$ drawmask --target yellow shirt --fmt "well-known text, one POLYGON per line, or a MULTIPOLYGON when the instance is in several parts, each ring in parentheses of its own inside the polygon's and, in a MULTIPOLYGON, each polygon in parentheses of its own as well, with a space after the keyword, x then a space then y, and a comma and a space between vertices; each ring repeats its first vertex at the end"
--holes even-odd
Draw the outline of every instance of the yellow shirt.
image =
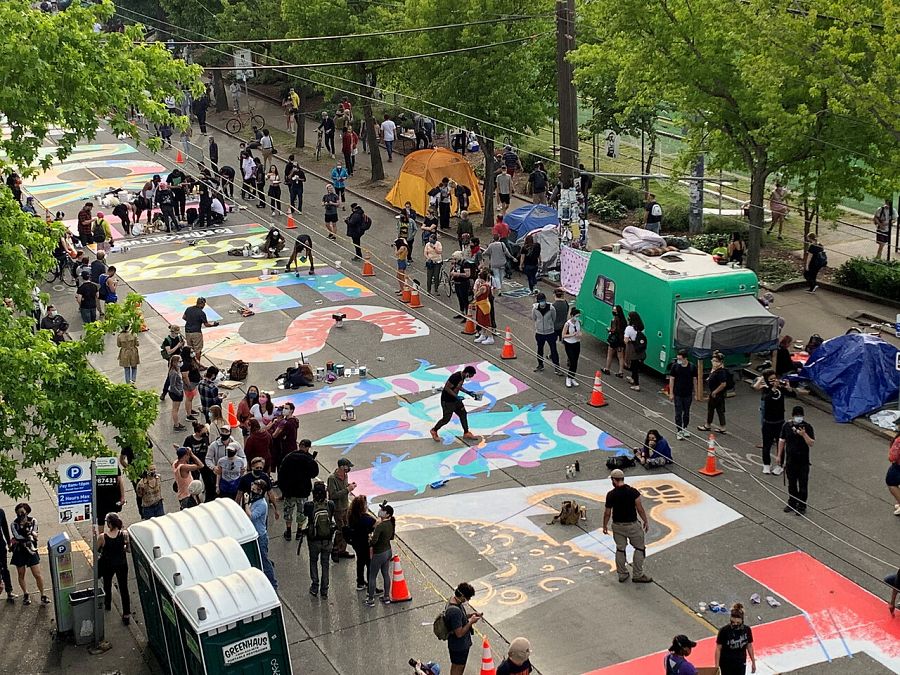
POLYGON ((295 92, 290 93, 290 100, 292 105, 294 109, 298 109, 299 111, 300 105, 300 100, 299 95, 295 92))

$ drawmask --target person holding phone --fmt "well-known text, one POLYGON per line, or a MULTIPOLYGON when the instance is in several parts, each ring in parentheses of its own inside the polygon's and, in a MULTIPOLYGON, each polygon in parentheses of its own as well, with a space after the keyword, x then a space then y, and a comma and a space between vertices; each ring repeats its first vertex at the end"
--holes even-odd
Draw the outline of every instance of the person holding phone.
POLYGON ((805 421, 803 406, 797 405, 792 409, 792 417, 783 425, 779 441, 775 473, 780 475, 782 465, 787 478, 789 498, 784 510, 786 514, 793 511, 796 515, 803 515, 807 508, 810 459, 810 449, 815 443, 814 427, 805 421))

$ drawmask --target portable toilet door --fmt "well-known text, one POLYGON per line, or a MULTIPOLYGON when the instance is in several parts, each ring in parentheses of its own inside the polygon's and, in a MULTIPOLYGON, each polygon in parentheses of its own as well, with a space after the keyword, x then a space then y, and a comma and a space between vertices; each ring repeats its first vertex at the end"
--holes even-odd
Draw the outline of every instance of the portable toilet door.
POLYGON ((136 572, 137 585, 147 627, 148 641, 167 673, 170 668, 169 647, 165 639, 163 609, 159 597, 159 585, 155 578, 153 562, 157 558, 223 537, 233 537, 244 551, 252 566, 261 568, 261 559, 257 541, 258 533, 246 513, 231 499, 217 499, 192 508, 132 524, 129 529, 133 562, 136 572))
POLYGON ((175 597, 182 640, 186 647, 185 653, 189 675, 291 675, 292 670, 281 604, 271 584, 263 573, 254 567, 215 580, 194 585, 176 593, 175 597))
POLYGON ((157 595, 162 613, 162 626, 167 646, 171 675, 184 675, 188 673, 183 643, 180 636, 176 614, 174 597, 177 592, 194 585, 229 575, 236 571, 250 569, 251 565, 245 553, 236 540, 230 537, 225 537, 157 558, 153 563, 157 585, 157 595))

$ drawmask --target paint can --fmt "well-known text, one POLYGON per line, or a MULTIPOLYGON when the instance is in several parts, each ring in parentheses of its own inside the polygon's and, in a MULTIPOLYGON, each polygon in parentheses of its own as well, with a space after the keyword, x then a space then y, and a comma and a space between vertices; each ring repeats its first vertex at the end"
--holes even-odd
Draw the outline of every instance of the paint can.
POLYGON ((367 366, 360 366, 358 370, 359 377, 364 378, 362 377, 367 377, 367 366))
POLYGON ((331 372, 333 372, 335 368, 335 365, 333 361, 327 361, 326 364, 326 371, 331 372))
POLYGON ((341 260, 335 260, 334 263, 334 268, 339 270, 340 269, 341 269, 342 264, 341 260))
POLYGON ((474 392, 473 396, 475 401, 482 401, 484 395, 484 391, 477 391, 479 392, 474 392))
POLYGON ((335 364, 334 366, 334 370, 337 377, 344 377, 345 373, 345 368, 344 364, 335 364))
POLYGON ((324 381, 326 369, 323 367, 317 367, 315 370, 315 381, 324 381))
POLYGON ((350 405, 345 404, 343 408, 343 413, 341 419, 343 421, 356 421, 355 411, 354 407, 350 405))
POLYGON ((612 247, 612 253, 617 255, 619 254, 621 250, 621 246, 619 243, 615 243, 612 247))

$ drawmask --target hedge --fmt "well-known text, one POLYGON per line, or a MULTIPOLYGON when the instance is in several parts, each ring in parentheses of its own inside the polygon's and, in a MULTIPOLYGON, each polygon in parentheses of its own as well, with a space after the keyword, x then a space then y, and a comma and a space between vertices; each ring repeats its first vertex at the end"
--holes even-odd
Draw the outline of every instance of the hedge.
POLYGON ((630 186, 618 186, 609 192, 607 196, 608 198, 619 202, 630 210, 636 209, 642 207, 644 203, 642 193, 637 189, 630 186))
POLYGON ((835 281, 839 284, 893 300, 900 300, 900 262, 896 261, 889 262, 880 260, 857 258, 853 258, 842 264, 835 273, 835 281))

